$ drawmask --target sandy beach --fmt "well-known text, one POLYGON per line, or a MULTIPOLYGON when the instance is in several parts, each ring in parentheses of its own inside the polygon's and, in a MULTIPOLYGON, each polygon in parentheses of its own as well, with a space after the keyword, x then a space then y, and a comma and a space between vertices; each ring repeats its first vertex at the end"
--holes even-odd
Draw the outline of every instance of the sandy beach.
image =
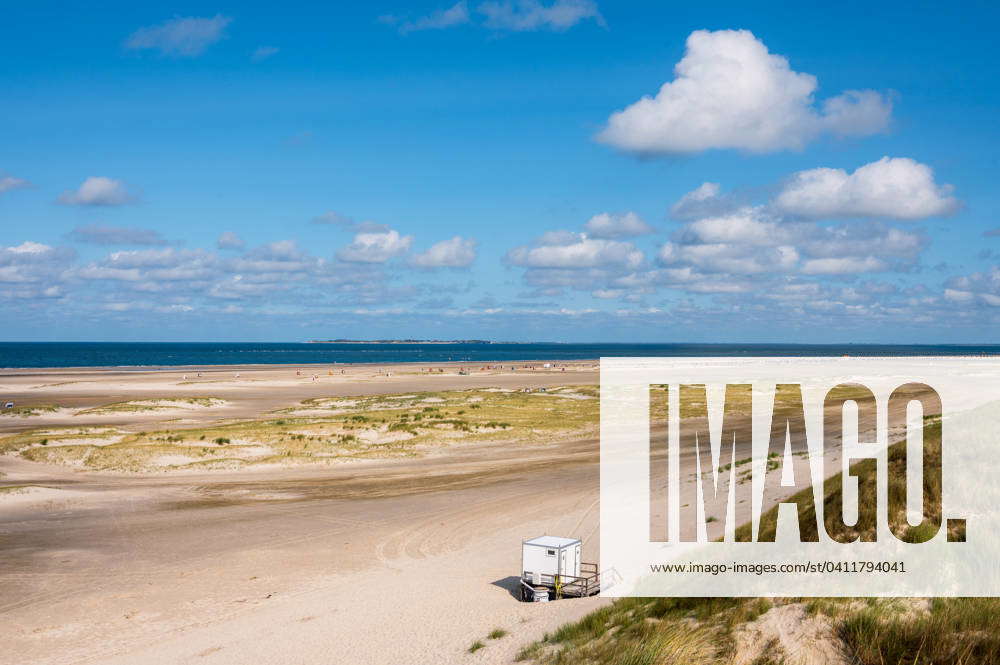
MULTIPOLYGON (((603 602, 596 598, 540 605, 520 603, 514 597, 522 539, 543 533, 572 533, 585 539, 588 561, 597 554, 597 443, 592 437, 533 446, 494 443, 474 449, 462 446, 415 458, 361 461, 336 467, 160 474, 101 473, 27 461, 12 455, 0 457, 0 535, 5 651, 14 661, 42 663, 267 663, 509 662, 520 647, 603 602), (473 656, 465 651, 478 638, 491 644, 473 656), (495 627, 510 632, 501 640, 485 640, 495 627)), ((541 363, 518 363, 515 371, 467 365, 338 367, 336 374, 313 367, 210 367, 159 371, 104 369, 6 371, 0 379, 0 393, 19 406, 45 405, 56 410, 0 417, 0 434, 63 426, 181 429, 259 416, 312 398, 484 387, 510 389, 597 384, 596 363, 566 363, 546 370, 541 363), (86 414, 102 404, 163 400, 164 409, 86 414), (220 404, 183 408, 183 399, 207 394, 220 404)))
POLYGON ((545 533, 582 538, 585 560, 599 563, 597 401, 593 390, 599 380, 596 362, 534 363, 490 367, 475 365, 309 367, 210 367, 155 371, 97 369, 4 371, 0 377, 0 394, 26 410, 0 417, 0 434, 27 447, 0 457, 1 635, 11 663, 509 663, 523 647, 608 601, 597 597, 531 605, 515 599, 521 540, 545 533), (135 438, 172 431, 177 439, 212 428, 235 428, 249 418, 298 428, 328 426, 319 406, 345 419, 344 398, 366 396, 374 414, 393 398, 422 406, 418 412, 454 409, 442 423, 490 409, 494 394, 524 410, 537 403, 555 414, 548 419, 580 424, 549 431, 512 423, 509 429, 476 426, 382 456, 301 457, 299 462, 256 464, 252 456, 236 468, 167 463, 148 473, 95 466, 52 455, 61 448, 94 450, 157 446, 135 438), (114 429, 117 443, 101 442, 102 433, 114 429), (479 639, 487 646, 471 654, 467 648, 479 639), (486 639, 495 628, 507 632, 501 639, 486 639), (62 441, 56 434, 68 430, 73 438, 62 441), (471 396, 454 406, 454 394, 471 396))

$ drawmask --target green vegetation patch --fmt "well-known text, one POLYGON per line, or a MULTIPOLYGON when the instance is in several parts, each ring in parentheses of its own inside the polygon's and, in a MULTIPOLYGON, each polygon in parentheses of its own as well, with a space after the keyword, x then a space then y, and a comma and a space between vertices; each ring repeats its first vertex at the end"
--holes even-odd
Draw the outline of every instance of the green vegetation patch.
POLYGON ((157 411, 182 408, 205 408, 221 406, 226 404, 225 400, 209 397, 177 397, 117 402, 77 411, 74 415, 108 415, 124 413, 136 413, 157 411))
POLYGON ((25 417, 31 417, 58 411, 60 407, 56 405, 45 404, 37 405, 16 406, 12 408, 0 410, 0 415, 6 416, 25 417))
MULTIPOLYGON (((135 472, 229 468, 268 464, 330 464, 349 460, 415 456, 428 449, 457 443, 470 444, 498 441, 529 444, 571 435, 593 435, 599 426, 595 387, 574 387, 543 392, 472 390, 305 400, 299 407, 277 411, 268 419, 217 423, 194 429, 162 429, 139 433, 113 429, 61 428, 39 429, 0 439, 0 453, 18 453, 31 460, 105 471, 135 472), (568 392, 588 399, 566 399, 568 392)), ((80 413, 106 413, 148 409, 173 408, 180 400, 145 400, 110 404, 80 413)), ((221 401, 210 398, 189 398, 187 403, 209 407, 221 401)))

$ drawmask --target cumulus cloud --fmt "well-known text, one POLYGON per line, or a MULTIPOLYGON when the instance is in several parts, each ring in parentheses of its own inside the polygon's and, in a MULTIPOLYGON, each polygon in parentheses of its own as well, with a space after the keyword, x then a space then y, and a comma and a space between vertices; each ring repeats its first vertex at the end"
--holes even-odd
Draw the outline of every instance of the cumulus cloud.
POLYGON ((405 253, 411 248, 413 236, 402 236, 396 231, 391 229, 383 232, 361 232, 356 234, 351 244, 337 251, 336 257, 342 261, 354 263, 383 263, 395 257, 405 253))
POLYGON ((633 237, 649 234, 655 231, 634 212, 627 212, 622 214, 602 213, 591 217, 585 225, 584 229, 588 236, 595 238, 610 238, 633 237))
POLYGON ((74 241, 100 245, 167 245, 167 240, 156 230, 131 227, 119 227, 97 224, 76 227, 68 236, 74 241))
POLYGON ((237 233, 230 231, 226 231, 219 235, 216 243, 217 249, 230 249, 239 250, 245 248, 245 241, 237 233))
POLYGON ((0 194, 17 189, 27 188, 31 186, 31 183, 24 179, 17 178, 12 176, 4 176, 0 175, 0 194))
MULTIPOLYGON (((0 300, 24 313, 39 312, 45 301, 59 300, 70 304, 75 314, 95 312, 105 304, 120 312, 169 313, 189 311, 241 311, 254 316, 283 311, 317 312, 340 307, 389 303, 413 303, 432 297, 439 297, 448 284, 391 286, 392 268, 384 263, 361 262, 349 264, 312 255, 292 240, 281 240, 228 256, 209 250, 172 247, 112 250, 103 257, 78 266, 73 250, 30 241, 0 247, 0 300)), ((398 251, 383 239, 354 249, 363 252, 365 261, 398 251)), ((438 256, 442 264, 461 262, 461 256, 438 256)), ((408 245, 409 240, 396 237, 396 245, 408 245)))
POLYGON ((133 268, 152 269, 176 268, 183 266, 188 266, 195 263, 201 266, 214 264, 217 260, 214 254, 200 249, 181 249, 167 248, 165 249, 127 250, 113 252, 105 259, 104 264, 110 267, 128 269, 133 268))
POLYGON ((14 246, 0 247, 0 283, 8 284, 27 285, 43 284, 41 290, 32 288, 6 294, 15 297, 31 297, 42 294, 42 290, 49 288, 57 288, 62 281, 66 265, 76 256, 72 249, 56 248, 45 244, 32 241, 26 241, 14 246))
POLYGON ((44 244, 32 241, 26 241, 18 245, 4 248, 3 252, 10 255, 19 256, 34 256, 47 255, 53 251, 52 247, 44 244))
POLYGON ((720 183, 704 182, 703 184, 682 196, 669 210, 670 216, 675 219, 686 220, 724 214, 732 210, 735 206, 735 201, 729 196, 722 195, 720 183))
POLYGON ((825 100, 823 104, 822 121, 823 128, 835 134, 843 136, 864 136, 878 133, 886 129, 890 122, 892 106, 887 97, 873 90, 849 90, 840 95, 825 100))
POLYGON ((812 218, 877 217, 905 220, 911 220, 953 214, 959 207, 959 202, 952 195, 952 185, 937 185, 931 167, 911 159, 884 157, 879 160, 860 167, 850 174, 841 169, 819 168, 799 172, 793 175, 774 201, 775 207, 784 213, 812 218))
POLYGON ((513 265, 531 268, 579 269, 609 267, 635 269, 644 261, 644 254, 631 243, 613 240, 592 238, 582 233, 576 234, 572 242, 567 242, 565 237, 561 238, 559 243, 546 243, 544 237, 542 243, 533 247, 523 246, 512 249, 506 254, 507 261, 513 265))
POLYGON ((68 190, 59 195, 58 202, 66 205, 89 206, 118 206, 133 202, 135 198, 122 181, 104 177, 89 177, 75 190, 68 190))
POLYGON ((884 261, 872 256, 864 257, 848 257, 811 259, 804 262, 802 269, 803 274, 820 275, 830 275, 851 274, 883 271, 888 268, 884 261))
POLYGON ((813 96, 818 84, 814 76, 792 70, 786 58, 769 52, 767 47, 748 30, 699 31, 688 36, 685 55, 675 67, 675 79, 664 84, 655 97, 646 97, 611 115, 605 128, 597 137, 599 141, 630 152, 649 155, 694 153, 712 149, 738 149, 753 152, 765 152, 801 148, 820 134, 867 135, 886 129, 891 115, 891 101, 875 91, 849 91, 825 101, 820 110, 815 107, 813 96))
POLYGON ((992 307, 1000 307, 1000 266, 993 266, 987 270, 964 276, 954 277, 946 282, 944 296, 952 302, 969 303, 977 302, 992 307))
POLYGON ((464 268, 470 266, 476 258, 476 240, 456 236, 451 239, 439 242, 427 250, 414 256, 411 260, 411 264, 417 267, 429 269, 446 267, 451 268, 464 268))
POLYGON ((695 220, 687 224, 675 233, 670 241, 662 246, 658 258, 662 264, 677 267, 690 267, 702 273, 725 273, 744 276, 751 275, 802 274, 811 275, 846 275, 909 268, 927 243, 923 234, 907 232, 875 222, 847 224, 832 226, 808 222, 787 221, 773 215, 763 207, 746 207, 729 214, 695 220))
POLYGON ((800 255, 794 246, 786 245, 764 246, 748 246, 740 244, 717 243, 689 244, 665 243, 658 254, 659 260, 666 265, 681 265, 691 267, 700 271, 715 273, 727 273, 737 275, 749 275, 787 271, 793 269, 798 263, 800 255))
POLYGON ((537 0, 508 0, 484 2, 477 7, 477 11, 485 16, 485 26, 494 29, 518 31, 531 31, 545 29, 556 31, 564 31, 585 20, 593 20, 600 25, 605 25, 604 19, 599 11, 597 3, 591 0, 555 0, 547 5, 537 0))
POLYGON ((419 31, 442 29, 470 23, 470 16, 466 0, 462 0, 448 8, 439 10, 428 15, 409 20, 405 20, 397 16, 389 15, 380 17, 380 21, 384 23, 398 25, 398 31, 402 34, 419 31))
MULTIPOLYGON (((508 265, 526 268, 522 279, 535 290, 525 297, 556 297, 566 289, 595 292, 609 292, 615 289, 613 281, 643 267, 645 263, 645 254, 631 242, 607 238, 595 238, 589 234, 562 230, 546 232, 532 244, 515 247, 506 253, 504 260, 508 265)), ((594 225, 609 231, 621 231, 619 222, 607 223, 599 219, 594 225)), ((628 228, 635 230, 634 221, 628 223, 628 228)))
POLYGON ((125 48, 132 50, 156 50, 165 55, 184 57, 192 57, 200 55, 211 45, 221 40, 225 35, 225 29, 233 19, 220 15, 212 17, 178 17, 153 26, 141 27, 125 40, 125 48))

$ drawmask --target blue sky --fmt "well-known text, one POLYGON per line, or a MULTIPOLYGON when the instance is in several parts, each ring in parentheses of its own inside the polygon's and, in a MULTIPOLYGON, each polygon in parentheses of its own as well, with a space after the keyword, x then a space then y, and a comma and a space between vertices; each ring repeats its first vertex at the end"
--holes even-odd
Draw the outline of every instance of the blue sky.
POLYGON ((989 5, 842 4, 822 9, 793 4, 717 3, 708 8, 637 2, 471 0, 467 2, 282 4, 104 3, 73 8, 61 3, 7 3, 0 33, 0 278, 0 301, 8 340, 296 340, 320 337, 484 337, 508 340, 599 341, 990 342, 1000 314, 1000 238, 996 189, 998 74, 991 33, 998 11, 989 5))

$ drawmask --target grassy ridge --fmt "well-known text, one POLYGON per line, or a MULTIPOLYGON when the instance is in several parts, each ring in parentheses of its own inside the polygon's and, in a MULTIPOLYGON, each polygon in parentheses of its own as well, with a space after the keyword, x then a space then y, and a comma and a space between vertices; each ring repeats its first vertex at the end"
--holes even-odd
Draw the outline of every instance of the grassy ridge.
MULTIPOLYGON (((875 598, 777 599, 695 598, 624 598, 556 631, 523 650, 518 660, 531 660, 548 665, 648 665, 672 663, 695 665, 733 662, 737 655, 740 662, 761 665, 784 662, 783 651, 776 642, 764 642, 753 654, 737 653, 739 630, 771 610, 796 606, 829 629, 827 638, 844 663, 863 665, 992 665, 1000 662, 1000 634, 997 630, 1000 598, 945 598, 928 601, 875 598)), ((941 477, 924 473, 924 492, 939 509, 928 511, 924 527, 908 526, 905 514, 905 486, 898 483, 890 486, 890 529, 905 542, 925 542, 938 532, 934 525, 940 522, 941 477)), ((870 536, 871 521, 863 510, 856 525, 847 527, 840 522, 843 474, 835 474, 823 485, 825 528, 830 536, 845 542, 870 536)), ((932 460, 941 456, 941 423, 936 417, 927 419, 924 438, 925 454, 932 460)), ((808 512, 802 522, 812 529, 803 536, 817 535, 818 525, 810 488, 786 500, 808 512)), ((861 494, 874 491, 875 460, 861 460, 850 467, 851 474, 858 476, 861 494)), ((906 441, 888 447, 889 477, 906 477, 906 441)), ((761 516, 762 537, 773 537, 778 509, 777 505, 761 516)), ((948 535, 959 540, 965 534, 953 532, 948 535)), ((752 528, 749 524, 739 528, 746 533, 752 528)))

